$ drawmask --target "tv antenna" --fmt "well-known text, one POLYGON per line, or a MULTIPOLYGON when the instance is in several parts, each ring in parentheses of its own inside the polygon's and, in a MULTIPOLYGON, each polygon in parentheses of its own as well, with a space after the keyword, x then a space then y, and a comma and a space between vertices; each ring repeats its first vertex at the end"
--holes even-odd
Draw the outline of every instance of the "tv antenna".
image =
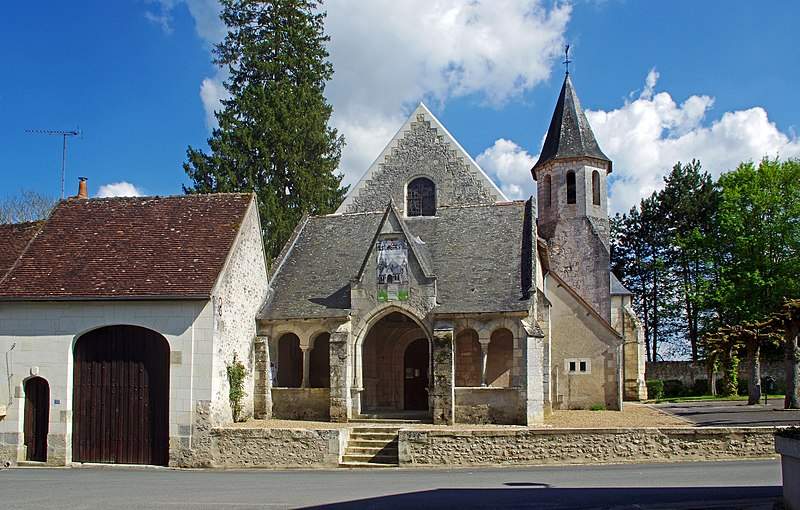
POLYGON ((80 135, 80 130, 54 130, 32 129, 27 129, 25 133, 36 134, 42 134, 47 135, 62 136, 62 153, 61 176, 61 189, 60 198, 64 200, 65 172, 65 166, 67 146, 67 137, 80 135))

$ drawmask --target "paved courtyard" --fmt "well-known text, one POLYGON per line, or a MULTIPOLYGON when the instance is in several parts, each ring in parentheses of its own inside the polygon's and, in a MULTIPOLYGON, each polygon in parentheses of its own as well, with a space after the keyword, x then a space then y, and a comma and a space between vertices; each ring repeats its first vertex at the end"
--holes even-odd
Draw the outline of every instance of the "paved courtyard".
POLYGON ((507 469, 409 470, 226 471, 110 468, 39 469, 27 468, 0 470, 0 508, 25 510, 57 508, 122 510, 127 509, 271 509, 294 508, 366 509, 401 508, 530 508, 563 509, 581 508, 660 509, 738 508, 771 510, 782 494, 780 466, 777 460, 590 466, 536 467, 507 469))
POLYGON ((656 404, 654 407, 702 427, 723 426, 771 426, 800 425, 800 410, 783 410, 783 399, 769 400, 767 407, 762 404, 752 406, 748 406, 746 401, 706 401, 656 404))

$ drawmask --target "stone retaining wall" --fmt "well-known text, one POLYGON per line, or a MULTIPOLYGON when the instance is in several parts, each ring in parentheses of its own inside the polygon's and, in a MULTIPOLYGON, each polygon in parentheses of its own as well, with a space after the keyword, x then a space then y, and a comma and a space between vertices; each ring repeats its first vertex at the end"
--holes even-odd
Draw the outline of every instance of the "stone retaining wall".
POLYGON ((330 419, 330 388, 277 388, 273 387, 271 391, 273 417, 280 419, 299 420, 326 421, 330 419))
POLYGON ((212 467, 247 468, 263 467, 276 468, 292 468, 337 467, 350 433, 346 429, 263 429, 241 428, 217 428, 212 431, 212 467))
POLYGON ((773 428, 684 428, 612 429, 495 430, 454 431, 400 430, 399 443, 400 465, 405 466, 428 466, 459 465, 463 466, 610 463, 699 460, 775 456, 773 428))
MULTIPOLYGON (((691 388, 697 380, 707 380, 708 376, 705 362, 677 361, 646 362, 646 380, 658 379, 663 380, 680 380, 686 388, 691 388)), ((777 387, 784 392, 786 378, 785 365, 783 361, 774 361, 762 360, 760 367, 761 378, 770 376, 775 379, 777 387)), ((746 362, 742 361, 739 366, 738 375, 740 380, 747 381, 749 368, 746 362)), ((718 371, 718 377, 723 376, 718 371)))
POLYGON ((455 422, 463 424, 517 424, 524 421, 524 417, 519 416, 520 405, 519 400, 519 390, 515 388, 471 387, 455 387, 455 422))

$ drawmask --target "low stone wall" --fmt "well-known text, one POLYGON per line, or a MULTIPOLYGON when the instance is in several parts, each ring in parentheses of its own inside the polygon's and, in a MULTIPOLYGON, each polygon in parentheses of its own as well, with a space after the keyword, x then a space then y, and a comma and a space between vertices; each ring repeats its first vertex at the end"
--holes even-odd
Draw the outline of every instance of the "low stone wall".
POLYGON ((215 467, 244 468, 267 467, 271 468, 328 467, 337 467, 345 448, 349 434, 348 429, 262 429, 240 428, 217 428, 212 431, 213 457, 211 464, 215 467))
POLYGON ((330 420, 330 388, 272 388, 271 392, 273 407, 273 417, 279 419, 325 421, 330 420))
POLYGON ((523 418, 519 417, 519 390, 511 388, 477 387, 455 387, 455 422, 465 424, 515 424, 523 422, 523 418))
MULTIPOLYGON (((691 388, 697 380, 707 380, 708 376, 705 362, 679 361, 646 362, 646 380, 658 379, 663 380, 679 380, 686 388, 691 388)), ((784 361, 768 361, 762 360, 760 367, 761 378, 770 376, 775 379, 777 387, 781 389, 785 389, 786 374, 784 361)), ((748 367, 746 362, 742 361, 739 366, 739 380, 748 381, 748 367)), ((718 378, 722 375, 718 371, 718 378)))
POLYGON ((20 434, 13 432, 9 432, 5 433, 0 433, 0 467, 3 467, 7 465, 16 465, 18 452, 18 443, 20 434))
POLYGON ((399 453, 401 466, 429 466, 458 465, 462 466, 615 463, 699 460, 775 456, 773 428, 675 428, 623 429, 485 430, 461 431, 400 430, 399 453))

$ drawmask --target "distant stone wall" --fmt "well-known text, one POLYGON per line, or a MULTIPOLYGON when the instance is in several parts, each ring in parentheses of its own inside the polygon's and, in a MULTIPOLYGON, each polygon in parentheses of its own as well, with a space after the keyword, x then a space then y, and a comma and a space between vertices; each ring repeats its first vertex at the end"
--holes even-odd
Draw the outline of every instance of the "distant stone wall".
POLYGON ((349 435, 347 429, 264 429, 242 428, 217 428, 212 431, 212 440, 214 444, 212 466, 217 467, 240 468, 249 468, 268 467, 272 468, 299 467, 337 467, 349 435))
POLYGON ((460 431, 402 430, 399 436, 399 464, 406 466, 456 465, 462 466, 615 463, 654 461, 679 461, 770 457, 775 455, 773 428, 650 428, 641 429, 474 430, 460 431))
POLYGON ((272 388, 273 416, 278 419, 309 420, 321 420, 325 421, 330 419, 330 388, 272 388))
MULTIPOLYGON (((647 362, 646 367, 646 380, 680 380, 684 386, 691 388, 696 380, 706 380, 708 376, 705 362, 677 361, 662 361, 658 362, 647 362)), ((762 361, 760 368, 762 378, 770 376, 775 379, 777 388, 781 389, 785 388, 786 375, 785 370, 785 365, 783 361, 762 361)), ((739 380, 748 380, 748 367, 746 362, 742 361, 739 366, 739 380)))

